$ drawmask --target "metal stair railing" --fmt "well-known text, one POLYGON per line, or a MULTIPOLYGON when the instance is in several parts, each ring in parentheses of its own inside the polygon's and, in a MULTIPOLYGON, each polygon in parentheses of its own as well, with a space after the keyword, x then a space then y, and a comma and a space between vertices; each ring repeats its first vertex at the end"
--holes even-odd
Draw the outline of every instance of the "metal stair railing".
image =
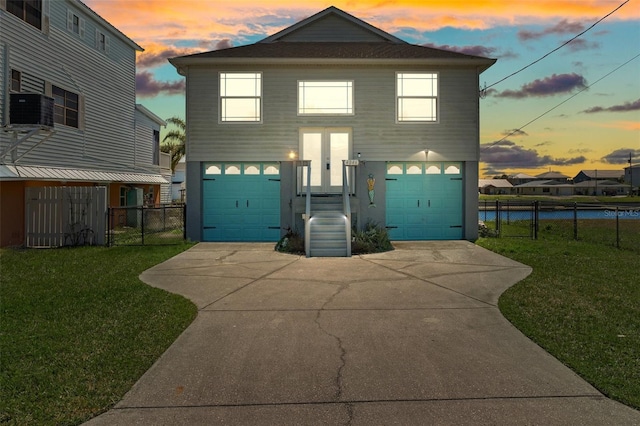
POLYGON ((346 247, 346 257, 351 257, 351 215, 350 198, 350 194, 349 185, 347 177, 347 164, 346 160, 343 160, 342 174, 343 176, 343 186, 342 190, 343 202, 343 212, 345 216, 345 225, 346 247))
POLYGON ((310 257, 311 237, 310 225, 311 213, 311 187, 310 183, 311 179, 311 164, 310 160, 307 164, 306 189, 305 222, 305 249, 306 257, 310 257))

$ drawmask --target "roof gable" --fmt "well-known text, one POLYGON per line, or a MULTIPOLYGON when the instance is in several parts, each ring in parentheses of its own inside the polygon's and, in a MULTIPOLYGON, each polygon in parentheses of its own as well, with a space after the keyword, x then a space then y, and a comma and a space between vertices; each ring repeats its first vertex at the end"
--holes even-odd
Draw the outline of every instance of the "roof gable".
POLYGON ((383 42, 407 43, 333 6, 332 6, 289 27, 260 41, 259 43, 269 43, 282 41, 291 42, 383 42))

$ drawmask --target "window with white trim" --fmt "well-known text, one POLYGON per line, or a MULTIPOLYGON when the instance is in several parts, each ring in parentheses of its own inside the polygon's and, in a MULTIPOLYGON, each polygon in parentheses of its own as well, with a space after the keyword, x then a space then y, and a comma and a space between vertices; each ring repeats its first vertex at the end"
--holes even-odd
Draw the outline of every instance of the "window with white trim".
POLYGON ((11 72, 11 83, 10 90, 13 92, 19 92, 21 91, 22 81, 22 74, 21 72, 14 69, 12 69, 11 72))
POLYGON ((97 29, 96 28, 95 43, 95 48, 100 51, 106 53, 104 54, 108 54, 110 50, 110 37, 104 33, 97 29))
POLYGON ((54 100, 54 123, 56 123, 77 128, 79 127, 79 95, 65 90, 56 86, 52 86, 52 93, 54 100))
POLYGON ((298 81, 298 114, 303 115, 350 115, 354 114, 353 99, 353 81, 298 81))
POLYGON ((225 72, 219 74, 220 112, 220 122, 260 122, 262 110, 262 75, 258 72, 247 72, 243 73, 239 72, 225 72))
POLYGON ((434 122, 438 120, 437 108, 438 88, 438 73, 432 73, 398 72, 396 76, 397 84, 397 122, 434 122))
POLYGON ((42 0, 6 0, 6 10, 29 24, 41 30, 42 28, 42 0))
POLYGON ((67 10, 67 29, 68 31, 77 35, 81 38, 84 38, 85 32, 85 20, 71 10, 67 10))

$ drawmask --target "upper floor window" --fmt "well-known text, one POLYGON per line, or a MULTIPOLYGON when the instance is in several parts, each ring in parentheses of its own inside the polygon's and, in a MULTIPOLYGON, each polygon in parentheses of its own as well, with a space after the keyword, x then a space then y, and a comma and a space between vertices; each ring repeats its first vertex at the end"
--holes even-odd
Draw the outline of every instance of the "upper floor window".
POLYGON ((6 10, 10 13, 39 29, 42 29, 42 0, 7 0, 6 5, 6 10))
POLYGON ((262 101, 262 77, 261 73, 220 73, 220 120, 223 122, 261 122, 262 101))
POLYGON ((410 73, 398 72, 397 77, 397 119, 400 123, 408 121, 413 122, 434 122, 438 120, 437 109, 438 87, 438 73, 410 73))
POLYGON ((298 81, 298 113, 302 115, 309 114, 327 114, 331 115, 354 114, 353 103, 353 81, 298 81))
POLYGON ((84 38, 85 28, 85 21, 81 17, 74 13, 70 9, 67 12, 67 30, 77 35, 82 38, 84 38))
POLYGON ((13 92, 20 92, 21 90, 21 83, 22 79, 21 72, 13 69, 11 71, 11 83, 10 90, 13 92))
POLYGON ((95 44, 96 49, 105 53, 109 53, 110 49, 110 40, 109 36, 100 31, 96 29, 95 44))
POLYGON ((54 98, 54 123, 57 123, 77 128, 79 127, 79 98, 78 94, 70 92, 56 86, 52 86, 52 94, 54 98))

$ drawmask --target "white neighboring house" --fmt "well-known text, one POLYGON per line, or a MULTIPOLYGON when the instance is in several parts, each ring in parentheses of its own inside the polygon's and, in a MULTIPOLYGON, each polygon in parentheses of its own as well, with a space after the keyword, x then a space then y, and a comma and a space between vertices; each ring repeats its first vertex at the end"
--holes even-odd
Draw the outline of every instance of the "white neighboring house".
POLYGON ((0 133, 0 246, 21 245, 25 242, 25 192, 27 187, 76 186, 106 186, 108 206, 127 205, 129 191, 142 192, 148 203, 160 203, 161 185, 168 187, 167 175, 168 161, 158 149, 159 141, 155 134, 163 123, 142 106, 136 107, 136 53, 143 49, 79 0, 41 0, 19 1, 0 0, 0 133), (12 98, 16 102, 12 112, 12 98))
POLYGON ((187 81, 186 103, 187 141, 186 147, 187 215, 187 237, 194 241, 278 241, 288 228, 305 234, 308 256, 350 256, 351 224, 361 229, 369 222, 388 228, 392 240, 474 239, 478 236, 479 100, 479 75, 496 60, 410 44, 335 7, 330 7, 256 43, 169 59, 187 81))
POLYGON ((171 187, 171 201, 186 202, 186 158, 183 156, 178 163, 174 169, 174 173, 171 179, 172 184, 171 187))

